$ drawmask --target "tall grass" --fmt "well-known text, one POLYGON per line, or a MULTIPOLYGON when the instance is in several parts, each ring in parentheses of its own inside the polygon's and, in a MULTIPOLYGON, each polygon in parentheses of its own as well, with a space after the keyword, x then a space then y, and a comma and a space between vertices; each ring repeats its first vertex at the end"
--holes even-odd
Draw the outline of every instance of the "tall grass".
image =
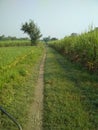
POLYGON ((96 30, 91 30, 88 32, 82 33, 81 35, 73 36, 65 37, 64 39, 51 42, 48 44, 57 50, 70 60, 73 62, 79 63, 80 64, 85 67, 90 71, 92 72, 96 72, 98 68, 98 29, 94 29, 96 30))

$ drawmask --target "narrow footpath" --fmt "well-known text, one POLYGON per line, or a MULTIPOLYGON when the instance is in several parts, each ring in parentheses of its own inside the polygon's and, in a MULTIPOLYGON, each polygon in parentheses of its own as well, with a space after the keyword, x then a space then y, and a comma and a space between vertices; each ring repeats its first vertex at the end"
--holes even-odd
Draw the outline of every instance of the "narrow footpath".
POLYGON ((42 119, 43 105, 43 95, 44 81, 43 82, 44 74, 44 66, 46 55, 46 53, 45 53, 41 62, 40 69, 39 68, 39 73, 37 85, 35 88, 34 99, 34 101, 30 107, 29 114, 29 120, 25 129, 26 130, 42 130, 42 119))

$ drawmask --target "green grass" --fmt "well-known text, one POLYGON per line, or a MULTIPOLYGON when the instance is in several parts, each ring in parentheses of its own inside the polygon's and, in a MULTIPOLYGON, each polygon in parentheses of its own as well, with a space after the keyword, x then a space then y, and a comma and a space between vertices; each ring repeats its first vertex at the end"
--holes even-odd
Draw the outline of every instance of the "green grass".
POLYGON ((2 68, 8 65, 9 65, 16 60, 21 57, 22 57, 27 53, 33 49, 30 47, 10 47, 6 48, 8 47, 2 47, 4 48, 0 48, 0 62, 1 60, 0 64, 0 68, 2 68))
MULTIPOLYGON (((35 86, 36 86, 38 75, 40 63, 43 55, 44 49, 45 48, 41 45, 42 46, 28 47, 19 47, 0 48, 2 51, 3 57, 7 58, 7 60, 4 64, 5 69, 1 67, 0 70, 0 105, 2 105, 9 113, 13 115, 22 126, 24 128, 26 123, 28 120, 28 113, 30 105, 33 101, 34 91, 35 86), (7 52, 7 56, 6 54, 7 52)), ((16 126, 4 115, 0 114, 0 122, 1 122, 0 126, 0 130, 5 130, 3 129, 9 130, 14 129, 12 130, 17 130, 16 126)), ((4 58, 2 58, 1 62, 3 62, 4 58)))
POLYGON ((43 130, 97 130, 98 128, 98 80, 97 76, 89 74, 84 70, 72 64, 54 50, 48 47, 47 52, 47 56, 45 66, 45 77, 44 100, 44 104, 43 123, 43 130))
MULTIPOLYGON (((16 74, 17 76, 17 71, 16 71, 17 69, 16 68, 19 63, 24 62, 25 58, 28 58, 28 61, 29 59, 28 56, 36 52, 32 52, 35 51, 36 51, 36 47, 31 48, 33 47, 8 47, 10 48, 4 47, 4 48, 0 48, 0 61, 1 59, 0 66, 0 88, 2 87, 5 82, 10 82, 11 79, 15 77, 16 74)), ((24 68, 25 70, 25 65, 24 67, 21 67, 18 73, 20 73, 21 70, 22 72, 24 68)), ((27 60, 25 63, 28 62, 27 60)), ((35 56, 34 58, 36 58, 35 56)))

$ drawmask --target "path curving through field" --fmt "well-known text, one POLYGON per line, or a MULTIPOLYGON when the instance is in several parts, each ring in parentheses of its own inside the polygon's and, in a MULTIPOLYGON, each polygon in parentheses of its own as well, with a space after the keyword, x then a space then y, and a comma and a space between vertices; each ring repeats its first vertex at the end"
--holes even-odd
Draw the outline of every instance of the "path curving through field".
POLYGON ((46 55, 46 53, 44 53, 44 55, 40 65, 38 80, 37 84, 35 88, 34 99, 34 101, 30 107, 29 114, 29 120, 26 126, 25 130, 42 130, 42 120, 43 106, 43 95, 44 81, 43 82, 44 76, 44 66, 46 55))

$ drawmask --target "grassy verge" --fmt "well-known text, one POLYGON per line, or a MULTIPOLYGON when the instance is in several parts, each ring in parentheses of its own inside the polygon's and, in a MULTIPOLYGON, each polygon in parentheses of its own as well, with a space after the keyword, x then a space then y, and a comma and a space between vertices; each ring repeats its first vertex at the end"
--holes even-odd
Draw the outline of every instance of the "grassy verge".
MULTIPOLYGON (((0 105, 2 105, 9 113, 13 115, 22 126, 24 128, 26 123, 28 120, 28 112, 31 102, 33 101, 34 89, 36 85, 37 79, 38 77, 39 67, 42 57, 44 50, 45 49, 41 46, 37 46, 39 47, 27 47, 28 52, 27 50, 25 53, 22 54, 22 58, 18 58, 17 64, 16 61, 16 57, 14 62, 13 60, 14 65, 12 65, 12 60, 9 59, 10 62, 11 60, 11 67, 7 66, 6 65, 6 70, 3 70, 3 73, 1 68, 0 74, 1 72, 2 74, 2 82, 0 90, 0 105)), ((4 130, 4 129, 8 130, 10 129, 17 130, 16 126, 4 115, 0 114, 0 130, 4 130)), ((20 48, 24 53, 23 49, 24 48, 25 50, 25 46, 20 48)), ((14 53, 17 53, 18 50, 17 49, 15 46, 16 50, 14 53)), ((11 53, 11 52, 12 51, 8 52, 11 53)), ((19 54, 18 57, 20 57, 19 54)), ((5 52, 6 54, 6 51, 5 52)))
POLYGON ((81 70, 73 65, 63 57, 51 48, 47 48, 47 55, 45 67, 45 84, 44 95, 44 99, 43 128, 45 130, 97 130, 98 128, 98 80, 97 76, 93 75, 91 75, 83 70, 81 70))

